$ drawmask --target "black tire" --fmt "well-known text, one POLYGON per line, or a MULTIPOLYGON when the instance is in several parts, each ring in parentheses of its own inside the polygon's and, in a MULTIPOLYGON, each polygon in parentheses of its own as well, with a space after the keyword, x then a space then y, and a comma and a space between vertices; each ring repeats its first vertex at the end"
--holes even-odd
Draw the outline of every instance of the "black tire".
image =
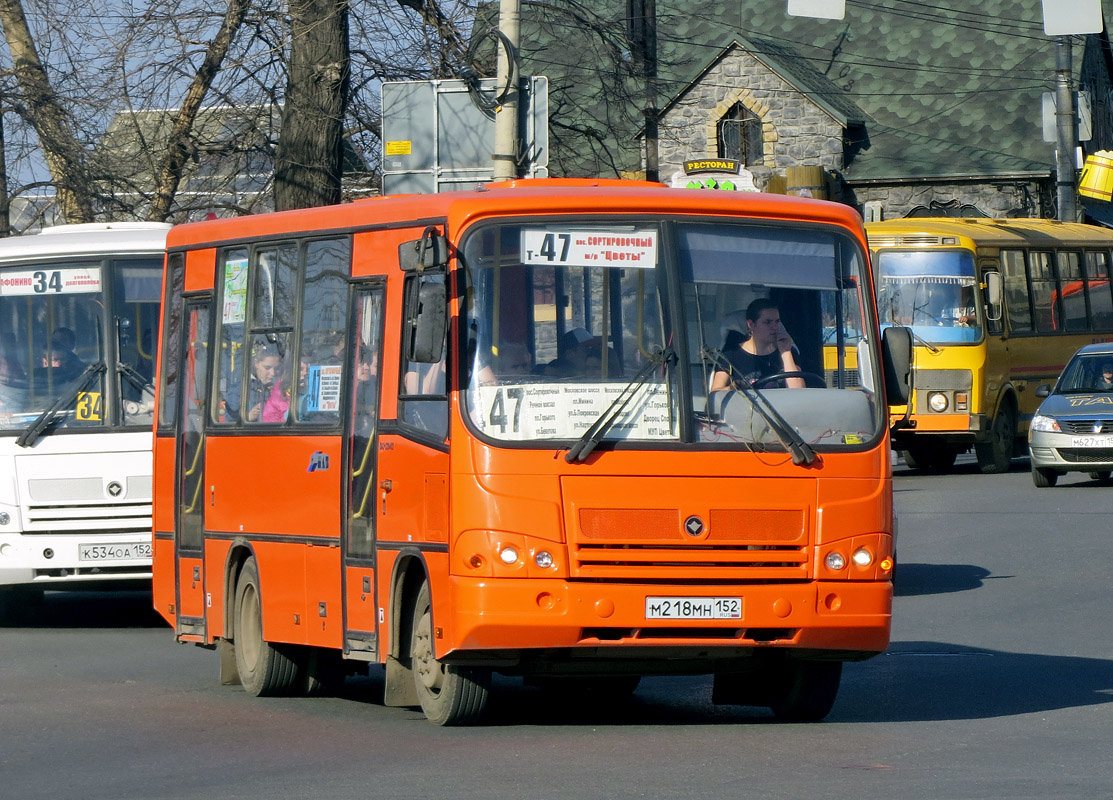
POLYGON ((1089 477, 1094 480, 1104 482, 1109 480, 1113 472, 1106 470, 1101 470, 1099 471, 1094 471, 1089 473, 1089 477))
POLYGON ((297 661, 285 652, 263 639, 261 592, 257 563, 252 556, 244 564, 237 579, 234 598, 234 624, 233 631, 237 672, 245 691, 255 696, 278 696, 287 695, 302 688, 299 684, 300 673, 297 661))
POLYGON ((822 720, 830 711, 836 699, 841 679, 842 661, 788 661, 783 666, 784 673, 781 686, 770 706, 776 719, 789 722, 812 722, 822 720))
POLYGON ((489 693, 490 671, 444 664, 435 658, 431 609, 431 591, 426 581, 419 592, 414 607, 410 654, 417 695, 424 714, 432 723, 443 726, 465 725, 479 721, 485 709, 489 693))
POLYGON ((954 464, 957 457, 957 451, 948 447, 911 446, 903 452, 905 463, 911 468, 926 471, 941 471, 951 468, 954 464))
POLYGON ((994 474, 1008 472, 1013 455, 1016 430, 1015 413, 1010 405, 1003 405, 994 420, 989 441, 975 444, 975 450, 980 471, 984 474, 994 474))
POLYGON ((1057 472, 1047 469, 1032 467, 1032 477, 1034 485, 1038 488, 1047 488, 1056 486, 1059 475, 1057 472))

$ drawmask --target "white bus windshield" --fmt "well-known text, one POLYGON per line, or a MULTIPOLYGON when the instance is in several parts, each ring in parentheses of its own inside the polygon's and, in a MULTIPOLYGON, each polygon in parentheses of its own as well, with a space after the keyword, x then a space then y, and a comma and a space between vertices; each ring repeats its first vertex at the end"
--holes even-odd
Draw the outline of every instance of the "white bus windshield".
POLYGON ((159 313, 160 259, 152 257, 25 265, 0 271, 0 430, 20 432, 47 410, 64 400, 51 427, 98 428, 125 425, 151 425, 153 412, 151 384, 159 313))

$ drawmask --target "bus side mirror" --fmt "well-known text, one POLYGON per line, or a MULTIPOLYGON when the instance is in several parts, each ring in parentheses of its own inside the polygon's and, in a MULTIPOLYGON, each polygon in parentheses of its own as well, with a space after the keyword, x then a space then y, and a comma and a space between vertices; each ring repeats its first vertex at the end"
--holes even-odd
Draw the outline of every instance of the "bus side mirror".
POLYGON ((992 321, 996 321, 1001 319, 1002 311, 1002 280, 999 272, 987 272, 984 274, 985 282, 985 299, 988 319, 992 321))
POLYGON ((912 354, 912 336, 909 328, 900 326, 889 326, 882 333, 882 363, 886 396, 889 405, 905 405, 909 402, 911 391, 910 378, 912 354))
POLYGON ((412 278, 406 283, 405 314, 407 336, 406 345, 406 356, 409 361, 421 363, 436 363, 441 360, 447 327, 447 301, 445 275, 434 274, 412 278))
POLYGON ((446 237, 437 233, 431 225, 424 232, 421 238, 416 240, 405 242, 399 245, 399 264, 403 271, 411 272, 446 267, 448 263, 448 243, 446 237))

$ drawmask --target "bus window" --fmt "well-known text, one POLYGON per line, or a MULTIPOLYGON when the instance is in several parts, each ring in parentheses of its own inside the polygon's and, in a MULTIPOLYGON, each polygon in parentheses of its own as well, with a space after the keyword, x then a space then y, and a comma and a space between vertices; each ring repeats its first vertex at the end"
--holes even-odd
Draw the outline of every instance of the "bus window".
POLYGON ((351 259, 350 238, 311 240, 304 247, 305 275, 302 292, 301 335, 298 350, 300 357, 298 371, 300 376, 304 363, 305 379, 297 401, 297 420, 313 423, 332 424, 339 422, 342 391, 343 360, 347 341, 346 331, 348 294, 347 276, 351 259))
MULTIPOLYGON (((448 435, 448 401, 446 391, 446 361, 448 348, 442 343, 440 359, 435 363, 411 362, 404 351, 399 400, 399 417, 401 421, 441 439, 448 435)), ((409 293, 419 291, 422 285, 434 284, 442 292, 446 290, 446 283, 444 274, 431 274, 407 277, 404 291, 408 297, 409 293)), ((403 342, 409 342, 413 334, 411 326, 412 320, 407 320, 403 335, 403 342)))
POLYGON ((119 354, 123 424, 149 424, 153 423, 154 397, 155 343, 158 333, 159 308, 161 284, 161 259, 153 258, 144 261, 113 261, 115 280, 114 308, 119 354))
POLYGON ((1087 250, 1085 254, 1085 271, 1092 324, 1095 331, 1107 331, 1113 329, 1113 300, 1111 300, 1111 287, 1109 273, 1108 255, 1106 251, 1087 250))
POLYGON ((1036 330, 1040 332, 1052 332, 1063 329, 1062 318, 1057 318, 1056 311, 1052 301, 1057 292, 1057 283, 1054 271, 1052 253, 1043 251, 1032 251, 1029 258, 1031 297, 1036 330))
POLYGON ((248 248, 234 248, 224 251, 220 265, 221 309, 217 387, 218 395, 217 402, 212 404, 214 422, 220 424, 236 423, 240 418, 241 394, 246 370, 244 348, 244 328, 247 312, 248 268, 248 248))
POLYGON ((251 423, 284 423, 289 415, 289 408, 297 375, 290 352, 290 337, 293 329, 296 286, 297 246, 291 243, 274 248, 261 248, 255 251, 253 270, 253 284, 250 334, 251 342, 251 363, 245 421, 251 423))
POLYGON ((1055 316, 1062 320, 1064 331, 1084 331, 1090 328, 1088 317, 1085 287, 1083 281, 1079 253, 1068 251, 1058 252, 1058 273, 1060 289, 1057 296, 1055 316))
MULTIPOLYGON (((169 348, 171 352, 177 352, 180 347, 183 318, 183 301, 182 294, 184 286, 185 266, 184 254, 179 253, 169 255, 167 265, 164 337, 163 347, 169 348)), ((174 424, 179 389, 178 372, 179 365, 176 359, 165 359, 162 363, 161 384, 159 388, 159 428, 163 430, 171 428, 174 424)))
POLYGON ((1032 315, 1029 297, 1025 263, 1025 252, 1018 250, 1001 250, 1001 264, 1004 282, 1004 289, 1009 325, 1011 333, 1023 333, 1032 331, 1032 315))

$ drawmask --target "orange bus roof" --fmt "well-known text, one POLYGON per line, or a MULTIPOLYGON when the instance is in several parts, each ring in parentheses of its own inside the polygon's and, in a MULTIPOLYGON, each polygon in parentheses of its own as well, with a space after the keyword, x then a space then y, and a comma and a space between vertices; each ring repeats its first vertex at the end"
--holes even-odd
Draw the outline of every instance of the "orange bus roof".
POLYGON ((661 184, 631 181, 546 179, 542 180, 521 180, 479 186, 474 190, 425 195, 382 196, 339 205, 175 225, 168 235, 167 247, 173 249, 299 231, 333 231, 402 223, 419 224, 447 219, 451 227, 458 227, 480 217, 531 214, 631 213, 645 215, 666 212, 825 222, 860 229, 862 219, 852 207, 837 203, 772 194, 667 188, 661 184))

